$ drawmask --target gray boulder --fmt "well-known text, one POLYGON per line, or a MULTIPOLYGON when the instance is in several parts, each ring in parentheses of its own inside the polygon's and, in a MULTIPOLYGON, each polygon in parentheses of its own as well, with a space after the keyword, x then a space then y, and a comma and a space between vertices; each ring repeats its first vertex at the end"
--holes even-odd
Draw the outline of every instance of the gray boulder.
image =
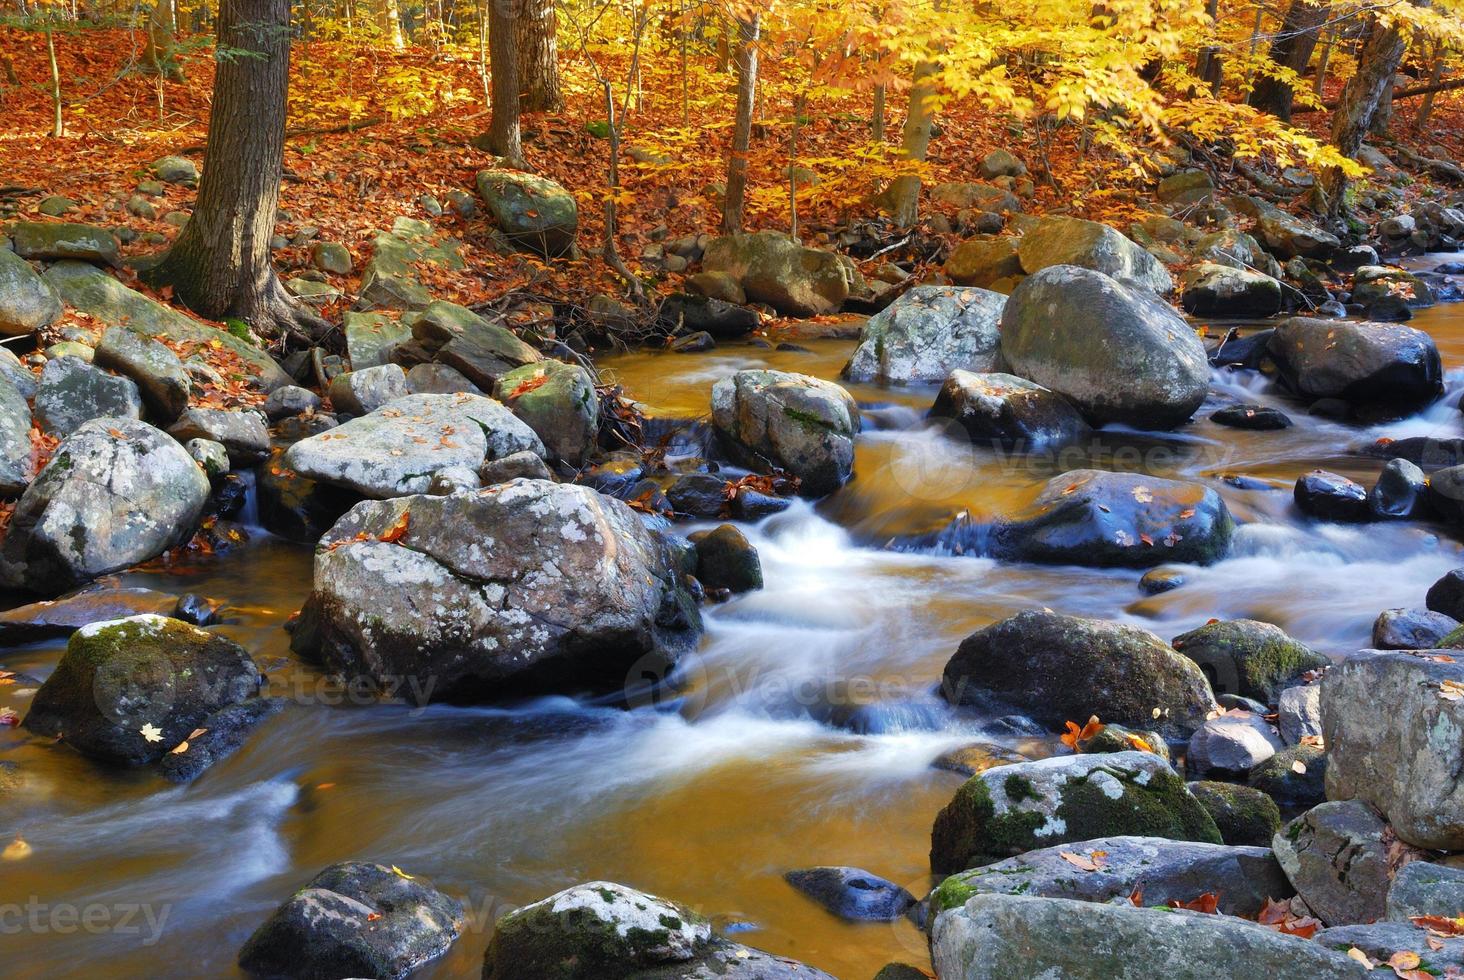
POLYGON ((195 439, 209 440, 222 445, 227 452, 230 463, 236 468, 245 468, 259 462, 269 455, 271 448, 270 436, 263 416, 254 410, 233 411, 224 409, 192 408, 184 412, 168 430, 180 443, 195 439))
POLYGON ((403 978, 445 952, 467 924, 462 904, 416 877, 380 864, 349 862, 328 867, 287 900, 250 937, 239 954, 239 966, 251 975, 308 980, 331 977, 356 977, 392 980, 403 978))
POLYGON ((1128 285, 1099 272, 1070 265, 1049 266, 1024 280, 1012 294, 1003 310, 1000 351, 1013 372, 1065 396, 1096 424, 1115 422, 1146 428, 1172 428, 1186 422, 1205 400, 1211 374, 1205 351, 1195 332, 1171 307, 1148 290, 1128 285))
POLYGON ((976 894, 1024 895, 1094 902, 1125 900, 1138 892, 1147 906, 1190 901, 1208 892, 1217 893, 1220 913, 1253 918, 1270 899, 1284 900, 1294 892, 1268 847, 1233 847, 1210 843, 1141 836, 1114 836, 1044 848, 950 876, 930 895, 930 916, 963 906, 976 894), (1075 865, 1065 854, 1095 867, 1075 865))
POLYGON ((1406 923, 1414 916, 1435 916, 1454 918, 1464 914, 1464 869, 1452 866, 1432 863, 1425 859, 1406 863, 1394 876, 1385 901, 1385 912, 1387 920, 1406 923))
POLYGON ((22 258, 7 249, 0 248, 0 335, 13 336, 26 335, 50 324, 62 314, 62 305, 51 286, 22 258))
POLYGON ((1263 273, 1212 263, 1201 263, 1185 273, 1181 304, 1188 313, 1201 316, 1242 317, 1268 317, 1280 311, 1283 302, 1282 287, 1279 281, 1263 273))
POLYGON ((1215 706, 1209 687, 1199 669, 1150 632, 1132 626, 1041 611, 1026 611, 978 630, 964 640, 944 669, 941 693, 951 704, 978 704, 993 702, 1023 711, 1045 726, 1059 730, 1065 721, 1096 715, 1111 723, 1133 727, 1157 727, 1170 734, 1188 734, 1198 729, 1215 706))
POLYGON ((976 443, 992 443, 1008 448, 1032 449, 1069 443, 1089 432, 1089 428, 1079 412, 1061 396, 1025 379, 1002 373, 975 373, 959 369, 951 372, 942 387, 930 412, 931 417, 954 419, 976 443))
POLYGON ((1255 235, 1268 249, 1283 259, 1297 257, 1327 259, 1340 245, 1340 240, 1334 235, 1303 219, 1271 206, 1263 206, 1256 215, 1255 235))
POLYGON ((1373 624, 1371 639, 1373 648, 1381 650, 1408 650, 1429 649, 1438 646, 1440 640, 1458 627, 1460 623, 1452 617, 1443 613, 1425 609, 1398 609, 1383 610, 1373 624))
POLYGON ((320 409, 322 402, 319 396, 307 389, 291 385, 277 389, 268 396, 261 407, 270 422, 277 422, 283 419, 314 412, 320 409))
POLYGON ((1402 840, 1419 847, 1452 850, 1464 849, 1464 704, 1464 666, 1452 660, 1457 651, 1362 654, 1331 668, 1323 679, 1321 697, 1323 736, 1328 752, 1326 790, 1329 800, 1363 800, 1378 809, 1402 840))
POLYGON ((699 627, 662 540, 650 531, 627 505, 585 487, 517 479, 473 493, 408 497, 359 503, 323 537, 315 560, 314 585, 303 616, 311 625, 296 632, 294 645, 339 672, 365 678, 412 701, 496 699, 524 692, 622 692, 643 680, 643 669, 662 677, 699 627))
POLYGON ((480 467, 485 463, 525 449, 543 457, 545 450, 538 436, 498 401, 468 394, 438 395, 408 395, 380 409, 292 445, 285 455, 285 465, 304 477, 350 489, 365 496, 385 498, 425 492, 434 471, 454 466, 480 467))
POLYGON ((20 494, 29 484, 34 474, 33 448, 30 436, 32 425, 32 415, 26 400, 7 378, 0 376, 0 496, 11 497, 20 494))
POLYGON ((1006 296, 983 289, 925 285, 913 287, 884 310, 868 319, 861 331, 860 342, 844 369, 844 376, 852 381, 891 383, 933 383, 942 381, 955 369, 984 373, 1000 369, 999 323, 1006 296))
POLYGON ((1298 745, 1303 738, 1314 737, 1319 739, 1322 734, 1320 707, 1320 684, 1306 684, 1287 688, 1281 692, 1277 700, 1277 726, 1283 741, 1288 745, 1298 745))
POLYGON ((7 228, 16 254, 23 259, 47 261, 72 260, 115 266, 119 264, 118 239, 107 229, 85 224, 56 222, 16 222, 7 228))
POLYGON ((853 475, 854 439, 861 427, 861 415, 852 397, 836 384, 805 375, 769 370, 744 370, 716 383, 712 391, 712 422, 723 445, 739 464, 762 471, 777 467, 799 478, 804 495, 821 496, 841 487, 853 475))
POLYGON ((725 273, 737 281, 750 301, 766 303, 784 315, 813 316, 836 312, 850 295, 854 274, 844 258, 834 253, 802 246, 781 232, 766 231, 718 237, 707 244, 703 258, 703 271, 725 273))
POLYGON ((1396 866, 1413 859, 1418 852, 1405 846, 1396 848, 1386 824, 1370 806, 1357 800, 1322 803, 1301 815, 1276 834, 1272 846, 1277 859, 1297 893, 1317 917, 1329 926, 1376 921, 1384 917, 1386 897, 1396 866))
POLYGON ((518 171, 504 170, 484 170, 476 176, 477 189, 495 223, 507 238, 520 247, 550 258, 565 256, 573 251, 578 229, 577 205, 574 196, 560 184, 543 177, 518 171))
POLYGON ((1317 945, 1344 953, 1356 949, 1367 955, 1378 965, 1377 969, 1389 970, 1395 976, 1404 971, 1393 971, 1387 965, 1391 958, 1401 952, 1411 952, 1419 956, 1420 964, 1414 974, 1449 977, 1464 971, 1464 938, 1454 937, 1439 938, 1430 930, 1407 923, 1379 922, 1375 923, 1338 926, 1318 931, 1312 940, 1317 945))
POLYGON ((593 376, 581 365, 550 359, 516 368, 502 375, 494 388, 494 396, 540 437, 550 456, 575 467, 582 466, 595 451, 599 433, 600 401, 593 376))
POLYGON ((1214 820, 1225 844, 1236 846, 1252 846, 1269 848, 1274 835, 1281 827, 1281 818, 1278 806, 1267 794, 1253 787, 1226 782, 1201 780, 1188 783, 1188 788, 1214 820))
POLYGON ((191 392, 191 382, 187 370, 173 351, 157 341, 124 327, 107 328, 95 350, 93 363, 99 367, 108 368, 131 379, 136 384, 151 415, 161 424, 170 423, 180 415, 187 406, 191 392))
POLYGON ((917 901, 908 891, 897 884, 858 868, 824 866, 786 872, 784 877, 787 882, 840 918, 853 921, 887 921, 899 919, 917 901))
POLYGON ((411 327, 382 313, 350 311, 344 315, 343 322, 347 355, 351 369, 358 371, 388 363, 392 347, 412 337, 411 327))
POLYGON ((391 402, 408 394, 405 371, 397 364, 386 364, 342 373, 332 379, 328 393, 335 411, 354 416, 365 415, 383 407, 391 402))
POLYGON ((938 917, 932 932, 932 959, 937 976, 965 980, 1004 980, 1015 977, 1048 977, 1066 980, 1149 980, 1161 976, 1169 980, 1251 980, 1256 977, 1307 977, 1313 980, 1355 980, 1365 975, 1362 967, 1344 954, 1234 917, 1176 913, 1168 909, 1136 908, 1129 904, 1089 904, 1064 899, 998 895, 980 895, 938 917))
POLYGON ((1291 317, 1278 324, 1266 347, 1278 366, 1282 380, 1298 395, 1307 399, 1339 399, 1352 405, 1389 410, 1398 414, 1411 414, 1436 400, 1443 393, 1441 364, 1438 349, 1429 334, 1403 325, 1291 317))
POLYGON ((61 437, 69 435, 90 420, 98 418, 140 419, 142 415, 142 401, 135 384, 128 379, 112 375, 76 357, 68 355, 48 361, 43 370, 34 405, 35 420, 43 431, 61 437))
POLYGON ((0 579, 10 586, 53 595, 98 576, 146 561, 190 537, 208 499, 209 481, 180 444, 153 427, 132 419, 104 418, 87 422, 64 441, 18 501, 0 555, 0 579))
POLYGON ((1247 776, 1251 769, 1275 755, 1285 745, 1271 727, 1259 716, 1240 709, 1206 721, 1190 739, 1186 759, 1189 770, 1197 776, 1218 778, 1247 776))
POLYGON ((1017 247, 1023 270, 1030 275, 1053 266, 1065 265, 1082 267, 1165 296, 1174 290, 1173 279, 1162 263, 1147 251, 1111 227, 1100 223, 1064 216, 1050 216, 1042 219, 1021 237, 1017 247))

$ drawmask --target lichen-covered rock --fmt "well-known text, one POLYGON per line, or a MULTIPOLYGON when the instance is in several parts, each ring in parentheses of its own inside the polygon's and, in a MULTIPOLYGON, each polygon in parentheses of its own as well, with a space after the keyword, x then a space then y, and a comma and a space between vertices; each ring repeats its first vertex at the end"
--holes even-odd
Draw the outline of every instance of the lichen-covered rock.
POLYGON ((48 261, 77 260, 115 266, 119 263, 119 244, 115 235, 103 228, 85 224, 57 222, 16 222, 7 229, 17 255, 23 259, 48 261))
POLYGON ((854 381, 889 383, 933 383, 942 381, 955 369, 984 373, 1000 369, 999 324, 1006 297, 985 289, 922 285, 910 289, 884 310, 868 319, 861 331, 860 342, 844 369, 844 376, 854 381))
POLYGON ((1258 977, 1306 977, 1310 980, 1360 980, 1364 968, 1343 953, 1236 918, 1135 907, 1130 904, 1093 904, 1064 899, 1000 895, 979 895, 938 917, 932 933, 932 958, 937 976, 965 980, 1005 980, 1016 977, 1048 977, 1069 980, 1237 980, 1258 977))
POLYGON ((1204 348, 1194 331, 1169 305, 1146 289, 1129 285, 1099 272, 1071 265, 1054 265, 1026 278, 1013 292, 1004 309, 1001 327, 1001 353, 1012 372, 1068 397, 1094 424, 1122 423, 1141 428, 1172 428, 1188 421, 1203 402, 1209 387, 1210 369, 1204 348))
POLYGON ((344 315, 343 324, 348 359, 353 372, 387 364, 393 347, 412 336, 411 327, 382 313, 350 311, 344 315))
POLYGON ((898 919, 917 901, 905 888, 859 868, 824 866, 790 871, 783 876, 787 882, 835 915, 851 921, 886 921, 898 919))
POLYGON ((141 419, 142 401, 135 384, 128 379, 112 375, 74 356, 63 356, 46 362, 34 403, 35 419, 44 432, 64 438, 92 419, 103 418, 141 419))
POLYGON ((18 336, 30 334, 52 323, 62 312, 62 305, 51 286, 22 258, 7 249, 0 248, 0 335, 18 336))
POLYGON ((1247 269, 1238 269, 1214 263, 1200 263, 1185 274, 1181 303, 1187 312, 1198 316, 1267 317, 1281 311, 1283 298, 1281 283, 1271 276, 1247 269))
POLYGON ((143 422, 106 417, 85 423, 63 442, 17 503, 0 555, 0 578, 9 586, 49 594, 60 592, 108 572, 116 571, 150 559, 190 536, 207 502, 210 482, 178 442, 143 422))
POLYGON ((941 693, 951 704, 1004 704, 1028 714, 1040 723, 1059 730, 1065 721, 1097 715, 1106 721, 1133 727, 1150 726, 1185 735, 1200 727, 1215 706, 1210 688, 1199 669, 1150 632, 1133 626, 1042 611, 1027 611, 980 629, 964 640, 944 669, 941 693))
POLYGON ((301 619, 312 624, 295 632, 296 647, 349 676, 361 676, 412 701, 497 699, 522 692, 611 692, 642 681, 641 667, 662 677, 700 628, 695 611, 681 588, 666 545, 626 504, 581 486, 517 479, 473 493, 367 501, 356 506, 322 538, 316 556, 313 590, 301 619))
POLYGON ((961 425, 974 442, 995 444, 1006 448, 1032 449, 1068 443, 1088 432, 1089 427, 1078 411, 1061 396, 1025 379, 1002 373, 977 373, 955 369, 946 379, 930 412, 931 417, 952 419, 961 425))
POLYGON ((1414 916, 1436 916, 1454 918, 1464 914, 1464 869, 1452 866, 1432 863, 1426 860, 1416 860, 1408 863, 1396 871, 1385 901, 1386 918, 1392 921, 1407 922, 1414 916))
POLYGON ((567 255, 574 249, 578 228, 578 213, 574 196, 561 185, 545 177, 512 170, 485 170, 476 175, 477 188, 493 220, 508 239, 521 247, 551 258, 567 255))
POLYGON ((1266 346, 1279 369, 1281 378, 1297 395, 1309 400, 1337 398, 1359 408, 1408 415, 1435 401, 1443 392, 1441 361, 1436 345, 1428 334, 1404 325, 1291 317, 1279 323, 1266 346))
POLYGON ((1172 646, 1200 666, 1217 693, 1235 694, 1269 704, 1274 703, 1281 688, 1301 674, 1328 666, 1331 661, 1290 637, 1280 627, 1252 620, 1230 620, 1210 623, 1174 638, 1172 646))
POLYGON ((182 413, 168 430, 179 442, 186 442, 193 439, 209 440, 224 446, 233 467, 240 468, 251 466, 267 457, 271 449, 270 437, 263 416, 254 410, 236 410, 203 408, 191 408, 182 413))
POLYGON ((1140 893, 1146 905, 1165 905, 1172 901, 1189 902, 1207 892, 1217 893, 1220 913, 1254 918, 1270 897, 1282 901, 1294 892, 1268 847, 1241 847, 1145 836, 1114 836, 1039 849, 948 877, 931 895, 930 916, 962 906, 975 894, 1007 894, 1106 902, 1140 893), (1095 865, 1094 869, 1080 868, 1064 855, 1072 855, 1095 865))
POLYGON ((543 457, 545 450, 537 435, 500 403, 488 398, 464 393, 449 395, 410 395, 328 431, 297 442, 286 452, 285 465, 304 477, 350 489, 365 496, 385 498, 425 492, 434 471, 453 466, 481 467, 484 463, 525 449, 543 457))
POLYGON ((861 427, 861 415, 852 397, 837 384, 800 374, 766 370, 744 370, 716 383, 712 392, 712 420, 723 445, 740 464, 763 471, 775 466, 801 479, 801 492, 810 496, 822 496, 840 487, 852 476, 854 439, 861 427))
POLYGON ((27 400, 6 377, 0 374, 0 496, 10 497, 20 494, 31 482, 34 472, 31 438, 32 416, 27 400))
POLYGON ((1382 300, 1395 298, 1403 300, 1407 306, 1417 308, 1431 306, 1434 302, 1433 292, 1425 280, 1404 270, 1376 265, 1365 265, 1356 269, 1353 277, 1352 302, 1367 307, 1382 300))
POLYGON ((970 778, 937 817, 932 830, 931 867, 937 874, 950 874, 1049 846, 1104 837, 1137 836, 1221 843, 1213 821, 1166 762, 1152 753, 1135 751, 1094 755, 1063 756, 999 767, 970 778))
POLYGON ((1456 695, 1464 686, 1464 665, 1424 651, 1360 655, 1331 668, 1323 679, 1321 697, 1322 726, 1328 753, 1326 789, 1329 800, 1363 800, 1379 810, 1401 839, 1420 847, 1448 850, 1464 850, 1464 703, 1456 695))
POLYGON ((1277 859, 1300 897, 1321 921, 1329 926, 1377 921, 1385 916, 1385 898, 1397 867, 1421 855, 1416 849, 1397 844, 1386 824, 1368 804, 1353 800, 1323 803, 1300 815, 1275 835, 1272 846, 1277 859))
POLYGON ((23 725, 37 735, 62 738, 63 743, 89 756, 134 767, 156 762, 184 741, 216 711, 255 696, 259 687, 260 673, 246 651, 236 643, 174 619, 148 614, 91 624, 74 632, 56 669, 36 693, 23 725))
POLYGON ((1195 781, 1187 784, 1191 792, 1214 820, 1223 840, 1227 845, 1242 846, 1270 847, 1274 835, 1281 827, 1280 811, 1275 801, 1263 792, 1252 787, 1225 782, 1195 781))
POLYGON ((365 415, 384 407, 391 402, 408 394, 405 371, 398 364, 386 364, 373 367, 343 372, 332 379, 328 393, 335 411, 354 416, 365 415))
POLYGON ((350 862, 329 866, 283 904, 251 936, 240 952, 239 965, 251 975, 300 980, 347 977, 399 980, 444 953, 466 925, 463 905, 416 877, 380 864, 350 862))
MULTIPOLYGON (((1025 233, 1018 242, 1018 251, 1024 271, 1030 275, 1053 266, 1065 265, 1082 267, 1162 295, 1170 293, 1174 287, 1173 279, 1162 263, 1147 251, 1111 227, 1097 222, 1063 216, 1052 216, 1041 219, 1035 228, 1025 233)), ((1063 325, 1073 326, 1074 321, 1063 325)))
POLYGON ((129 378, 137 385, 151 415, 161 424, 170 423, 186 409, 191 391, 191 380, 181 361, 173 351, 159 342, 126 327, 111 327, 106 330, 94 352, 94 362, 97 366, 110 369, 129 378))
POLYGON ((1337 237, 1309 222, 1272 206, 1262 207, 1256 217, 1255 234, 1266 247, 1283 259, 1297 257, 1325 259, 1341 244, 1337 237))
POLYGON ((703 270, 724 273, 738 281, 749 301, 766 303, 785 315, 812 316, 836 312, 850 295, 853 274, 843 258, 835 253, 802 246, 781 232, 763 231, 758 233, 729 235, 713 239, 706 247, 703 258, 703 270))
POLYGON ((593 377, 582 365, 556 360, 544 360, 517 368, 502 375, 494 388, 494 396, 539 436, 550 456, 575 467, 581 466, 595 450, 599 432, 600 402, 593 377))
POLYGON ((990 529, 987 545, 990 555, 1007 560, 1103 567, 1146 568, 1173 562, 1208 564, 1226 556, 1235 527, 1226 505, 1215 491, 1200 484, 1098 470, 1075 470, 1050 480, 1026 510, 998 518, 990 529))

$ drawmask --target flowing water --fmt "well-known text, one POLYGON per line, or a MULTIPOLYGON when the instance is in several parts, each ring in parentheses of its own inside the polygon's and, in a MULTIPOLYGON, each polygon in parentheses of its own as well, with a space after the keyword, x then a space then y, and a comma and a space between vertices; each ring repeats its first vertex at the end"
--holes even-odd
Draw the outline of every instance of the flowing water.
MULTIPOLYGON (((1200 420, 1174 434, 1113 433, 1060 458, 999 458, 923 421, 935 389, 851 387, 867 412, 852 484, 817 505, 802 504, 745 529, 760 551, 767 588, 707 610, 707 631, 680 697, 625 710, 550 699, 509 707, 418 709, 351 698, 292 657, 282 623, 309 592, 310 551, 256 531, 247 545, 190 567, 121 576, 123 582, 226 599, 226 633, 246 646, 292 705, 262 726, 242 750, 185 788, 91 764, 67 749, 0 728, 0 761, 15 761, 27 774, 18 827, 0 827, 1 844, 18 835, 33 849, 26 859, 0 863, 0 977, 237 976, 234 959, 244 940, 282 899, 329 863, 359 858, 396 865, 465 900, 471 928, 425 977, 476 976, 495 916, 584 879, 611 879, 692 905, 740 941, 806 961, 846 980, 864 980, 891 959, 928 965, 921 933, 908 922, 852 925, 838 921, 782 881, 784 870, 818 864, 858 865, 925 894, 930 823, 962 778, 930 767, 936 755, 978 737, 991 738, 990 720, 948 711, 930 693, 952 651, 975 628, 1030 606, 1134 622, 1168 639, 1213 617, 1264 619, 1337 657, 1367 644, 1371 622, 1384 607, 1420 605, 1429 583, 1460 562, 1459 545, 1437 529, 1410 524, 1318 525, 1300 519, 1289 503, 1295 477, 1319 465, 1370 483, 1381 464, 1348 451, 1383 435, 1464 436, 1457 404, 1464 381, 1464 305, 1423 310, 1413 323, 1437 338, 1449 373, 1447 398, 1417 417, 1364 430, 1307 416, 1253 375, 1217 373, 1200 420), (980 517, 1020 507, 1048 477, 1082 464, 1200 480, 1216 488, 1243 525, 1228 560, 1190 573, 1183 589, 1144 598, 1134 572, 1002 564, 981 558, 890 549, 889 542, 936 528, 962 509, 980 517), (1251 433, 1221 428, 1206 420, 1218 405, 1241 399, 1283 406, 1298 424, 1284 432, 1251 433)), ((732 345, 704 355, 639 354, 605 358, 601 368, 658 414, 705 415, 711 384, 739 368, 765 365, 834 379, 854 343, 822 339, 801 353, 732 345)), ((65 645, 56 641, 0 654, 0 667, 45 677, 65 645)), ((1032 755, 1051 751, 1049 739, 996 736, 1032 755)), ((28 697, 9 685, 0 700, 23 714, 28 697)))

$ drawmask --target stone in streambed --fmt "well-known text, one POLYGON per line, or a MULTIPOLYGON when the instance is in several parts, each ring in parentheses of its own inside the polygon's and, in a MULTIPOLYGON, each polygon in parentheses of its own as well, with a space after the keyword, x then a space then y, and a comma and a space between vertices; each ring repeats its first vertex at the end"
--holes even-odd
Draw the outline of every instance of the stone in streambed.
POLYGON ((1298 744, 1277 752, 1269 759, 1252 770, 1247 781, 1249 786, 1263 792, 1273 799, 1277 805, 1288 810, 1304 809, 1324 802, 1327 798, 1325 784, 1327 765, 1326 751, 1318 745, 1298 744))
POLYGON ((1278 367, 1281 379, 1299 396, 1308 400, 1338 399, 1357 409, 1404 416, 1423 408, 1443 394, 1441 365, 1438 349, 1427 333, 1401 325, 1292 317, 1279 323, 1266 346, 1278 367))
POLYGON ((997 444, 1007 448, 1038 448, 1071 442, 1089 432, 1089 428, 1079 412, 1061 396, 1036 384, 1009 374, 984 374, 955 369, 946 379, 930 412, 931 417, 954 419, 975 442, 997 444))
POLYGON ((1407 609, 1399 608, 1382 611, 1373 625, 1371 637, 1372 647, 1381 650, 1407 650, 1430 649, 1438 646, 1441 640, 1461 624, 1451 616, 1443 613, 1425 609, 1407 609))
POLYGON ((977 288, 921 285, 910 289, 884 310, 868 319, 861 330, 860 342, 844 369, 844 376, 852 381, 908 384, 941 382, 954 370, 989 372, 1000 369, 999 325, 1006 298, 1000 294, 977 288))
POLYGON ((67 636, 90 624, 141 615, 172 616, 176 614, 180 600, 176 595, 144 588, 98 586, 87 588, 53 600, 44 600, 10 609, 0 614, 0 646, 16 646, 50 638, 67 636))
POLYGON ((786 872, 784 878, 788 883, 840 918, 853 921, 888 921, 900 918, 917 901, 906 889, 890 881, 858 868, 824 866, 786 872))
POLYGON ((1277 279, 1263 273, 1212 263, 1201 263, 1186 273, 1181 302, 1186 312, 1196 316, 1249 317, 1269 317, 1280 311, 1283 303, 1282 285, 1277 279))
POLYGON ((405 370, 395 363, 341 373, 332 379, 328 394, 335 410, 350 416, 360 416, 369 414, 408 394, 405 370))
POLYGON ((1035 228, 1025 233, 1018 242, 1018 250, 1024 272, 1033 275, 1054 266, 1073 266, 1085 268, 1162 295, 1170 293, 1174 287, 1173 279, 1158 259, 1111 227, 1097 222, 1064 216, 1051 216, 1040 219, 1035 228))
POLYGON ((1209 417, 1218 424, 1237 429, 1260 431, 1273 431, 1286 429, 1292 426, 1292 420, 1281 411, 1262 405, 1233 405, 1218 410, 1209 417))
POLYGON ((1366 489, 1352 480, 1324 470, 1314 470, 1297 479, 1293 493, 1295 504, 1302 513, 1320 520, 1344 523, 1363 523, 1373 518, 1366 489))
POLYGON ((1275 833, 1281 828, 1281 815, 1277 805, 1266 793, 1251 787, 1227 782, 1195 781, 1187 784, 1190 791, 1212 817, 1225 844, 1235 846, 1245 845, 1269 848, 1275 833))
POLYGON ((799 478, 803 495, 821 496, 837 489, 852 476, 855 437, 861 429, 861 417, 854 399, 838 385, 802 374, 765 370, 745 370, 716 383, 712 392, 713 423, 724 448, 741 464, 764 472, 776 466, 799 478))
POLYGON ((1426 603, 1427 609, 1453 618, 1457 620, 1464 618, 1464 568, 1458 568, 1450 571, 1432 584, 1426 594, 1426 603))
POLYGON ((95 349, 93 362, 99 367, 108 368, 133 380, 137 385, 152 417, 163 423, 170 423, 186 410, 191 392, 191 380, 181 361, 173 351, 161 343, 132 330, 122 327, 110 327, 104 334, 95 349))
POLYGON ((1330 665, 1328 659, 1295 640, 1275 625, 1252 620, 1230 620, 1210 623, 1174 638, 1173 648, 1199 665, 1217 692, 1238 694, 1265 703, 1274 703, 1281 688, 1301 674, 1330 665))
POLYGON ((42 374, 34 405, 34 418, 44 432, 64 438, 92 419, 105 418, 141 419, 142 401, 135 384, 127 378, 117 377, 72 356, 64 356, 47 362, 42 374))
POLYGON ((1408 460, 1394 458, 1385 464, 1374 487, 1367 493, 1370 512, 1376 517, 1405 519, 1422 517, 1427 509, 1429 482, 1421 468, 1408 460))
POLYGON ((600 400, 593 377, 584 366, 556 360, 546 360, 509 371, 500 377, 494 388, 494 396, 539 436, 550 456, 574 467, 582 465, 595 450, 599 432, 600 400))
POLYGON ((1191 737, 1186 756, 1188 769, 1197 776, 1243 778, 1256 766, 1266 761, 1285 745, 1263 718, 1250 712, 1238 711, 1207 720, 1191 737))
POLYGON ((266 458, 271 450, 270 436, 263 417, 255 410, 238 411, 222 409, 189 408, 169 428, 169 433, 181 443, 196 439, 209 440, 223 446, 227 453, 230 464, 236 468, 247 468, 266 458))
POLYGON ((763 588, 762 569, 757 551, 738 528, 730 524, 724 524, 712 530, 695 532, 688 538, 695 548, 696 558, 696 577, 707 589, 725 589, 735 594, 763 588))
POLYGON ((1385 907, 1387 920, 1407 923, 1413 916, 1435 916, 1454 918, 1464 914, 1464 869, 1420 860, 1408 863, 1396 872, 1386 898, 1385 907))
POLYGON ((1276 834, 1272 847, 1289 880, 1310 909, 1327 925, 1371 922, 1384 917, 1386 896, 1395 867, 1418 856, 1416 849, 1395 845, 1386 825, 1374 809, 1364 803, 1351 800, 1321 804, 1301 815, 1276 834))
POLYGON ((849 261, 836 253, 805 247, 781 232, 764 231, 750 234, 741 233, 715 238, 706 247, 702 261, 704 271, 725 273, 737 281, 750 301, 768 304, 785 315, 814 316, 837 312, 849 296, 854 277, 849 261))

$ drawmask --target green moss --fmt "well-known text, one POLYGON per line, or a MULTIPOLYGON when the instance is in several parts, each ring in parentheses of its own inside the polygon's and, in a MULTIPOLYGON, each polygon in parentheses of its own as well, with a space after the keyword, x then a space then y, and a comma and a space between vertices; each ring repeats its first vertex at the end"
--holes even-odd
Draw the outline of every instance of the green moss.
POLYGON ((811 413, 805 412, 785 405, 782 412, 789 418, 811 428, 838 433, 842 431, 838 427, 823 419, 811 413))
POLYGON ((1040 798, 1030 780, 1020 775, 1014 774, 1008 776, 1004 782, 1004 790, 1009 800, 1015 804, 1027 799, 1035 800, 1040 798))
POLYGON ((1181 779, 1175 774, 1155 774, 1142 786, 1130 781, 1134 774, 1123 770, 1104 768, 1087 777, 1072 779, 1064 786, 1056 815, 1066 823, 1066 839, 1083 840, 1109 836, 1132 835, 1222 843, 1219 832, 1212 818, 1186 789, 1181 779), (1090 778, 1098 772, 1106 772, 1123 782, 1124 792, 1115 799, 1090 778))

